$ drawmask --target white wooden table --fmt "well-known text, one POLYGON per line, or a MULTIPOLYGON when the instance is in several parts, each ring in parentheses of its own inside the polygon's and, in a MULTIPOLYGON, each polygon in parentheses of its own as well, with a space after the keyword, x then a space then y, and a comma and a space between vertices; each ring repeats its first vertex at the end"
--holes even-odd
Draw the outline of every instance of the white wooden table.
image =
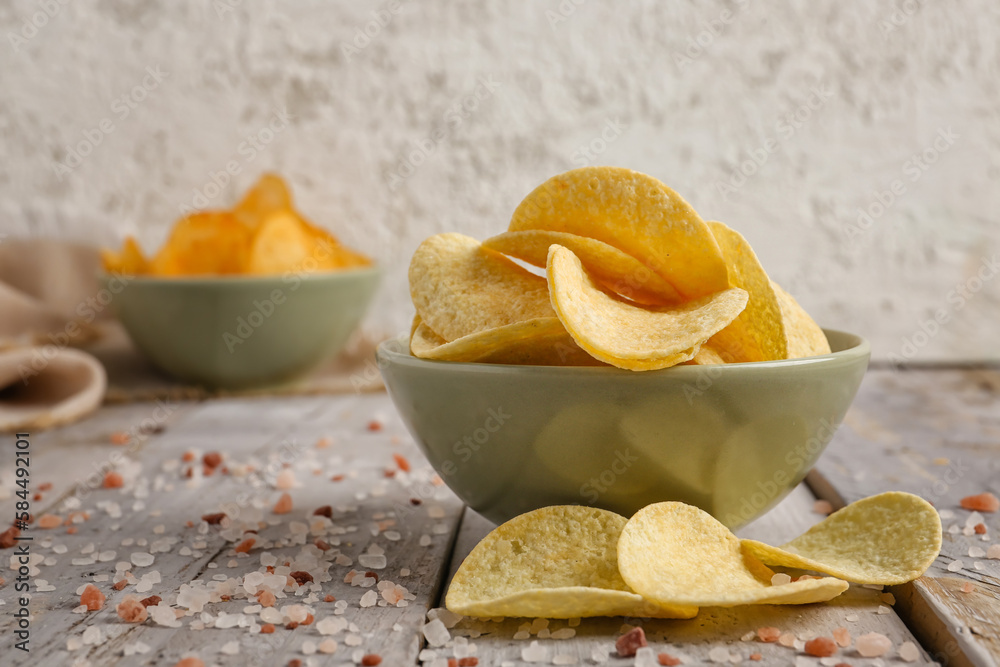
MULTIPOLYGON (((809 479, 769 514, 739 533, 780 544, 822 518, 812 510, 818 497, 839 505, 883 490, 900 489, 919 493, 941 509, 945 530, 943 555, 922 580, 885 591, 856 586, 830 604, 703 609, 695 620, 585 619, 578 624, 555 620, 524 639, 524 619, 490 622, 465 619, 450 629, 450 644, 428 650, 421 631, 429 611, 439 606, 450 574, 491 525, 463 505, 435 476, 402 425, 385 394, 216 400, 173 404, 139 403, 107 407, 76 425, 30 436, 32 494, 51 484, 31 506, 36 522, 23 535, 32 537, 30 653, 15 649, 16 572, 7 569, 11 548, 0 551, 0 665, 173 665, 184 656, 196 655, 209 665, 349 665, 377 653, 385 665, 448 665, 446 658, 476 656, 479 665, 523 664, 522 652, 534 640, 545 649, 544 664, 595 664, 593 657, 610 654, 607 665, 631 665, 635 660, 615 657, 614 642, 624 624, 642 624, 653 649, 684 657, 691 665, 719 659, 723 648, 734 662, 747 662, 757 652, 765 665, 823 665, 800 650, 803 641, 843 626, 855 637, 867 632, 883 632, 898 647, 909 640, 921 648, 918 664, 995 665, 1000 661, 1000 561, 974 555, 999 541, 1000 514, 984 514, 987 535, 965 534, 970 513, 957 505, 960 497, 985 491, 1000 492, 1000 373, 997 369, 872 369, 846 421, 809 479), (329 572, 278 599, 276 608, 305 604, 315 622, 262 635, 257 600, 240 593, 243 576, 269 563, 329 572), (183 611, 178 627, 121 622, 115 604, 128 595, 155 596, 183 611), (390 605, 377 587, 353 586, 343 580, 351 570, 376 572, 380 580, 404 587, 410 599, 390 605), (91 582, 108 597, 102 610, 77 614, 79 588, 91 582), (753 630, 772 625, 795 635, 797 648, 752 640, 753 630), (200 613, 177 604, 183 585, 188 605, 191 587, 217 590, 200 613), (259 531, 246 536, 229 522, 209 526, 200 517, 225 510, 259 531), (206 478, 201 462, 183 462, 185 452, 202 453, 221 452, 225 462, 206 478), (72 512, 89 512, 89 519, 51 529, 38 528, 39 517, 50 512, 65 521, 72 512), (289 482, 293 510, 277 516, 270 511, 289 482), (129 567, 134 579, 120 592, 111 587, 117 568, 129 567), (123 488, 100 488, 108 468, 121 472, 123 488), (247 555, 233 550, 247 536, 257 540, 247 555), (129 445, 112 445, 115 432, 133 432, 129 445), (151 565, 117 565, 144 558, 133 553, 153 554, 151 565), (571 626, 572 638, 554 640, 547 635, 571 626), (312 515, 321 506, 330 506, 330 520, 312 515), (329 550, 311 546, 318 536, 329 550), (962 569, 947 569, 957 559, 962 569)), ((13 517, 13 436, 0 436, 0 517, 13 517)), ((902 664, 894 651, 881 659, 862 658, 849 647, 825 664, 902 664)), ((380 583, 394 601, 400 589, 380 583)))

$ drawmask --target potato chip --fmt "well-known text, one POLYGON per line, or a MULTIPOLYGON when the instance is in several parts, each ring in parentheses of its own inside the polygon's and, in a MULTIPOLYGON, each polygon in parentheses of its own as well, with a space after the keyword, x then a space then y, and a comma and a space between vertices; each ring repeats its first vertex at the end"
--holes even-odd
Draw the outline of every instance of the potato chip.
POLYGON ((623 251, 664 278, 685 298, 694 300, 729 288, 727 271, 721 252, 709 228, 688 203, 675 192, 653 177, 626 169, 614 167, 585 167, 572 170, 549 179, 526 197, 514 212, 508 231, 542 230, 570 233, 595 239, 623 251))
POLYGON ((507 364, 536 365, 593 366, 602 364, 579 348, 556 317, 537 318, 471 334, 450 342, 446 341, 432 330, 417 315, 411 336, 410 349, 413 355, 421 358, 454 361, 507 364))
POLYGON ((310 263, 318 263, 318 254, 312 240, 312 235, 299 218, 293 212, 281 210, 271 214, 261 223, 259 228, 255 233, 245 273, 259 275, 270 275, 304 271, 310 263))
POLYGON ((781 310, 783 323, 788 345, 788 358, 792 359, 832 353, 827 337, 818 325, 788 292, 772 281, 772 285, 777 296, 781 310))
POLYGON ((265 219, 275 212, 292 211, 292 198, 286 183, 280 176, 270 173, 265 173, 249 191, 234 209, 233 214, 236 220, 251 230, 256 230, 265 219))
POLYGON ((704 341, 733 321, 746 305, 748 293, 736 287, 680 306, 645 308, 633 305, 602 290, 585 271, 579 259, 568 249, 555 245, 549 251, 547 272, 553 305, 559 318, 578 345, 595 357, 616 366, 632 370, 649 370, 668 367, 691 359, 704 341))
POLYGON ((635 514, 627 523, 618 542, 618 567, 624 581, 647 600, 666 605, 717 606, 727 607, 748 604, 803 604, 831 600, 848 588, 848 583, 835 578, 805 579, 779 585, 771 585, 772 571, 741 549, 740 542, 726 527, 704 511, 679 502, 664 502, 648 506, 635 514))
MULTIPOLYGON (((370 265, 371 261, 368 257, 352 250, 340 243, 338 239, 327 231, 313 224, 296 214, 300 221, 304 226, 313 240, 313 250, 312 254, 316 262, 316 269, 321 271, 342 269, 370 265)), ((308 263, 306 268, 311 268, 308 263)))
POLYGON ((711 338, 713 348, 725 352, 733 362, 752 362, 785 359, 788 355, 788 345, 782 321, 782 313, 778 298, 766 273, 751 247, 744 237, 720 222, 711 221, 707 223, 720 247, 728 269, 729 281, 732 286, 746 290, 749 296, 746 309, 730 324, 711 338))
POLYGON ((732 361, 727 359, 714 347, 712 338, 701 346, 697 353, 690 361, 685 362, 685 364, 698 365, 719 365, 727 363, 732 363, 732 361))
POLYGON ((938 556, 942 545, 942 528, 939 514, 930 503, 915 495, 901 492, 887 492, 859 500, 832 514, 803 534, 779 548, 751 540, 743 540, 743 547, 766 564, 817 571, 862 584, 896 585, 910 581, 922 575, 938 556))
POLYGON ((435 332, 447 341, 454 341, 468 335, 532 319, 556 317, 550 302, 546 280, 531 273, 497 252, 484 248, 480 242, 470 237, 454 233, 431 236, 419 246, 413 256, 409 270, 410 293, 418 315, 435 332))
POLYGON ((649 604, 626 585, 617 569, 617 541, 626 522, 625 518, 605 510, 580 506, 549 506, 518 516, 496 528, 475 547, 456 572, 445 598, 446 609, 458 614, 482 617, 510 616, 517 617, 568 618, 622 615, 667 618, 693 618, 699 610, 692 606, 649 604))
POLYGON ((568 233, 537 230, 515 232, 507 232, 485 240, 483 246, 539 267, 546 267, 549 246, 556 244, 568 248, 580 259, 583 265, 596 281, 606 288, 640 304, 659 305, 679 303, 682 299, 673 286, 634 257, 612 246, 595 239, 568 233))
POLYGON ((140 275, 148 272, 148 263, 135 239, 128 235, 123 244, 121 252, 116 252, 106 249, 101 249, 100 253, 103 266, 106 272, 116 272, 129 276, 140 275))
POLYGON ((178 221, 165 244, 149 264, 150 273, 162 276, 233 274, 243 271, 250 248, 250 232, 228 212, 208 211, 192 214, 178 221))

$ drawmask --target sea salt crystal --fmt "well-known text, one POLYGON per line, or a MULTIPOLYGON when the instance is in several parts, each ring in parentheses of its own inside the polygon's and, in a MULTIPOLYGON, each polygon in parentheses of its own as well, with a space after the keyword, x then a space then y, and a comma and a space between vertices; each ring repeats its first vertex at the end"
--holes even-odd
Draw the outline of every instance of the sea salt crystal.
POLYGON ((774 586, 778 586, 787 584, 791 582, 791 578, 788 574, 782 573, 775 573, 771 578, 771 584, 774 586))
POLYGON ((960 559, 954 561, 947 566, 947 570, 950 572, 957 572, 961 570, 964 566, 964 562, 960 559))
POLYGON ((146 552, 133 552, 130 557, 131 562, 138 567, 145 567, 153 564, 155 559, 153 555, 146 552))
POLYGON ((98 554, 97 559, 98 562, 108 562, 114 560, 118 554, 115 551, 109 550, 107 551, 103 551, 98 554))
POLYGON ((551 633, 550 638, 559 640, 563 639, 570 639, 576 635, 576 631, 571 628, 562 628, 551 633))
POLYGON ((180 627, 181 623, 177 619, 173 610, 170 606, 160 603, 146 608, 150 618, 156 623, 168 627, 180 627))
POLYGON ((67 639, 66 646, 68 651, 73 651, 77 650, 83 646, 83 642, 81 637, 77 636, 72 636, 67 639))
POLYGON ((301 648, 301 652, 305 655, 312 655, 316 653, 317 648, 315 642, 307 640, 303 642, 301 648))
POLYGON ((375 606, 378 600, 378 593, 374 590, 369 590, 362 596, 359 603, 361 607, 365 608, 375 606))
POLYGON ((316 630, 322 635, 333 635, 339 633, 347 628, 347 621, 341 617, 331 616, 327 616, 316 623, 316 630))
POLYGON ((533 634, 538 634, 542 630, 548 628, 549 620, 544 618, 535 618, 531 623, 529 631, 533 634))
POLYGON ((338 645, 336 641, 328 638, 320 642, 317 646, 318 652, 325 654, 332 654, 336 652, 338 645))
POLYGON ((890 614, 891 612, 890 608, 886 606, 880 604, 876 612, 876 613, 880 615, 890 614))
POLYGON ((986 556, 986 551, 980 547, 976 546, 973 546, 969 548, 968 554, 970 558, 981 558, 986 556))
POLYGON ((432 540, 430 536, 425 534, 420 536, 418 544, 422 547, 426 547, 432 544, 432 540))
POLYGON ((375 570, 386 568, 387 563, 386 556, 379 554, 374 554, 366 553, 358 556, 358 563, 363 567, 375 570))
POLYGON ((920 657, 920 649, 912 642, 908 641, 900 645, 898 652, 899 658, 906 662, 912 663, 917 661, 920 657))
POLYGON ((243 614, 226 614, 221 611, 219 616, 215 622, 215 627, 219 629, 225 629, 238 627, 243 619, 245 618, 243 614))
POLYGON ((1000 559, 1000 544, 994 544, 989 547, 986 553, 986 558, 991 559, 1000 559))
POLYGON ((266 607, 261 611, 260 616, 261 620, 265 623, 280 624, 284 622, 284 617, 282 613, 273 607, 266 607))
MULTIPOLYGON (((551 664, 556 665, 574 665, 578 663, 578 659, 574 656, 569 654, 557 654, 552 658, 551 664)), ((640 664, 637 661, 636 665, 640 664)))
POLYGON ((608 662, 610 653, 610 650, 604 646, 597 645, 592 648, 590 660, 597 664, 602 664, 608 662))
POLYGON ((148 645, 138 640, 136 643, 125 645, 123 649, 124 656, 128 657, 133 655, 149 653, 151 649, 148 645))
POLYGON ((635 658, 634 667, 659 667, 659 662, 655 653, 651 647, 645 646, 647 647, 641 647, 636 650, 635 658))
POLYGON ((220 648, 220 653, 227 655, 238 655, 240 646, 238 641, 234 640, 226 643, 220 648))
POLYGON ((537 640, 531 642, 530 645, 521 649, 521 656, 523 661, 530 663, 535 663, 544 662, 548 659, 547 650, 537 640))
POLYGON ((531 634, 526 630, 519 630, 513 635, 513 639, 521 641, 522 640, 526 640, 530 638, 531 634))
POLYGON ((436 608, 429 611, 427 615, 429 619, 440 619, 446 628, 450 629, 454 627, 465 617, 444 608, 436 608))
POLYGON ((83 645, 96 645, 102 642, 102 634, 101 629, 97 626, 89 626, 84 631, 82 635, 82 641, 83 645))
POLYGON ((729 651, 724 647, 715 647, 709 651, 709 659, 715 663, 726 663, 730 662, 731 658, 729 651))
POLYGON ((348 646, 359 646, 363 643, 363 639, 360 635, 356 634, 349 634, 344 638, 344 643, 348 646))
POLYGON ((422 627, 422 632, 427 641, 430 646, 435 647, 443 646, 449 641, 451 637, 450 633, 444 624, 440 619, 434 619, 422 627))
POLYGON ((884 635, 879 633, 868 633, 858 637, 855 642, 855 647, 859 654, 864 657, 876 657, 881 656, 888 652, 893 646, 892 641, 884 635))

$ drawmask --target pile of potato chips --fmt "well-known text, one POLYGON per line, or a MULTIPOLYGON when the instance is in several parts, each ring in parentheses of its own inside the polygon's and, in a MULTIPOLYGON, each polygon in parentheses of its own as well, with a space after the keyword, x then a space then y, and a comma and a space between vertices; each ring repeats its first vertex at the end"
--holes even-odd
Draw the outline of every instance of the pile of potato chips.
POLYGON ((553 177, 531 192, 515 210, 507 232, 482 242, 456 233, 439 234, 424 241, 413 256, 409 271, 410 290, 416 313, 411 334, 411 353, 422 358, 458 361, 550 365, 610 365, 637 371, 664 368, 682 363, 709 364, 764 361, 828 354, 830 349, 824 333, 795 300, 770 279, 743 236, 719 222, 704 222, 687 202, 655 178, 623 168, 587 166, 553 177), (545 269, 546 277, 538 276, 511 259, 545 269))
POLYGON ((290 191, 281 177, 266 173, 234 209, 192 213, 177 221, 165 245, 148 261, 133 237, 127 237, 120 252, 104 249, 101 254, 105 270, 130 275, 144 275, 166 277, 227 275, 275 275, 332 271, 370 265, 370 259, 345 247, 332 235, 307 221, 293 207, 290 191))
POLYGON ((495 529, 474 548, 455 574, 446 597, 447 609, 466 616, 568 618, 615 615, 685 619, 695 617, 700 607, 728 607, 752 604, 803 604, 830 600, 848 589, 849 583, 895 585, 918 578, 938 557, 943 539, 939 514, 927 501, 908 493, 888 492, 857 501, 826 518, 802 535, 781 547, 736 538, 726 527, 701 509, 678 502, 661 502, 642 509, 630 519, 602 509, 580 506, 548 506, 517 517, 495 529), (800 575, 796 578, 773 572, 768 565, 818 572, 833 576, 800 575))

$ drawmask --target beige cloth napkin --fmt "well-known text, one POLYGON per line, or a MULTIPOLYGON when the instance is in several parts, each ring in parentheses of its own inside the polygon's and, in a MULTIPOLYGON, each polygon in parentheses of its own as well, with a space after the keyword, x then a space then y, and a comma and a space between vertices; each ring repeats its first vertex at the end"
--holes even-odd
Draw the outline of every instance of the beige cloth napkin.
POLYGON ((75 348, 96 338, 96 325, 110 315, 101 303, 98 283, 99 255, 94 248, 48 240, 25 240, 5 238, 0 241, 0 431, 18 431, 39 429, 74 421, 100 406, 107 384, 104 368, 94 357, 75 348))

